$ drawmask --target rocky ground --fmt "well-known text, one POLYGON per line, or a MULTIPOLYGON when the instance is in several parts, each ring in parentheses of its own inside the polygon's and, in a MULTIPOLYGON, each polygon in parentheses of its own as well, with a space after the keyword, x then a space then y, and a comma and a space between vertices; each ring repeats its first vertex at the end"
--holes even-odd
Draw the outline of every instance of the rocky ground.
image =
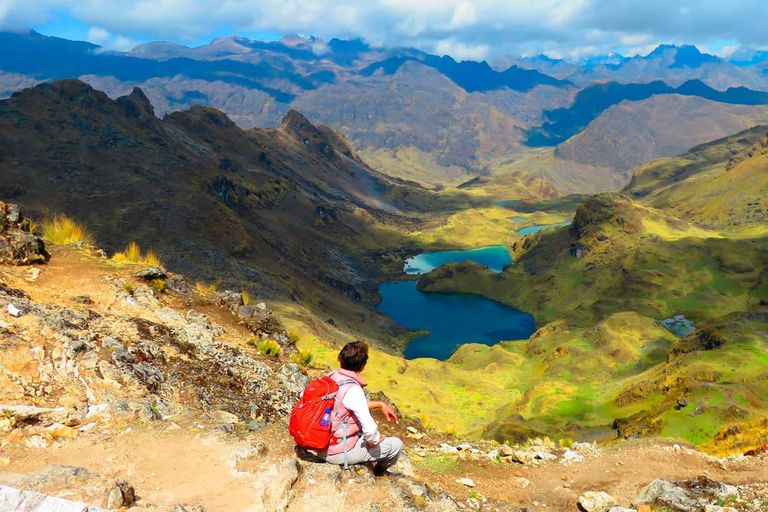
POLYGON ((244 305, 241 294, 230 292, 199 293, 181 276, 169 274, 162 269, 109 261, 94 247, 45 246, 31 234, 20 213, 4 204, 0 212, 0 447, 0 510, 96 511, 100 510, 215 511, 342 510, 378 511, 401 510, 598 511, 653 510, 768 510, 768 455, 713 458, 682 442, 646 439, 606 446, 578 442, 565 449, 540 439, 515 447, 477 440, 467 442, 425 430, 418 421, 404 418, 395 426, 381 421, 385 435, 398 435, 406 441, 405 456, 391 474, 376 479, 366 467, 345 472, 297 451, 287 432, 287 417, 305 384, 327 369, 302 367, 290 360, 295 350, 279 319, 262 303, 244 305), (278 342, 283 350, 278 358, 260 354, 256 344, 265 338, 278 342))

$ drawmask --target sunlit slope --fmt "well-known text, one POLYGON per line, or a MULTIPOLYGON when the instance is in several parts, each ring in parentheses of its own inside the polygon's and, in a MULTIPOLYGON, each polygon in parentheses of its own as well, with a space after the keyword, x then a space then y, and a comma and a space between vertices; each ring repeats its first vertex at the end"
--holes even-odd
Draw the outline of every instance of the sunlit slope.
POLYGON ((695 224, 733 232, 740 232, 757 235, 768 232, 768 209, 764 203, 768 193, 768 127, 761 126, 713 143, 695 148, 690 153, 674 158, 655 161, 637 170, 631 183, 626 187, 625 192, 634 196, 647 205, 667 210, 671 214, 695 224))
MULTIPOLYGON (((525 358, 508 370, 512 380, 509 403, 497 412, 497 420, 475 433, 504 440, 538 433, 575 436, 627 436, 657 434, 683 437, 697 443, 709 440, 725 422, 758 417, 766 412, 768 347, 765 334, 768 320, 768 238, 731 237, 701 229, 657 209, 643 206, 622 195, 605 193, 586 200, 577 212, 572 226, 534 234, 515 244, 515 264, 496 275, 474 263, 445 265, 420 279, 420 288, 427 291, 456 291, 482 294, 533 314, 542 328, 527 341, 504 343, 500 346, 525 358), (658 320, 680 313, 696 322, 697 332, 686 338, 679 338, 662 327, 658 320), (688 400, 689 408, 678 408, 677 398, 688 400)), ((484 358, 470 355, 473 347, 462 347, 451 361, 478 367, 484 358)))
POLYGON ((764 105, 732 105, 696 97, 673 94, 663 94, 635 102, 625 101, 611 107, 594 120, 583 130, 558 146, 556 152, 557 157, 583 164, 610 168, 626 173, 656 158, 678 155, 701 143, 725 137, 745 129, 768 121, 768 107, 764 105))
POLYGON ((555 148, 530 149, 530 150, 501 159, 489 165, 489 169, 496 175, 519 172, 528 172, 551 183, 560 194, 582 194, 616 190, 625 184, 630 176, 627 172, 619 172, 607 167, 598 167, 560 158, 555 153, 555 148))
POLYGON ((515 264, 498 275, 472 263, 446 265, 421 278, 419 288, 426 291, 459 291, 481 294, 533 314, 539 326, 562 316, 572 325, 589 326, 614 312, 633 311, 659 320, 679 311, 687 311, 699 318, 709 318, 742 309, 761 300, 752 286, 765 270, 766 264, 764 253, 768 240, 729 240, 670 216, 659 210, 642 206, 621 195, 605 193, 595 196, 584 203, 577 212, 572 226, 548 230, 532 235, 513 245, 515 264))

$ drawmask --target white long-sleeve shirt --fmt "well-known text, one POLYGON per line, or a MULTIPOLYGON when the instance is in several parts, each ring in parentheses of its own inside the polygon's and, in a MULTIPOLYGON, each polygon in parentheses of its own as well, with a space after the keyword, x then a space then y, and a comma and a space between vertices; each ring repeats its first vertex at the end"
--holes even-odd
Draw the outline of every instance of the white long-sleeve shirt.
POLYGON ((345 394, 342 402, 345 407, 353 414, 360 425, 363 433, 363 438, 372 445, 377 445, 380 441, 380 433, 377 424, 373 418, 368 407, 368 402, 362 387, 356 385, 352 385, 345 394))

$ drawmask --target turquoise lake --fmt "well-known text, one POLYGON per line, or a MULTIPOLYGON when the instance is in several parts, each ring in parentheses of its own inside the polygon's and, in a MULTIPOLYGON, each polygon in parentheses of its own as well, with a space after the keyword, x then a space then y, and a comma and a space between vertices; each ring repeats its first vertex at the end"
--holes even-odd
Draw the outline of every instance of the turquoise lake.
POLYGON ((378 290, 383 298, 379 308, 399 324, 415 330, 428 330, 430 334, 411 341, 404 351, 404 356, 408 359, 427 357, 442 360, 448 359, 457 346, 466 343, 479 343, 491 346, 503 340, 527 339, 535 331, 534 320, 532 316, 483 297, 465 294, 447 294, 422 292, 416 289, 417 281, 404 281, 381 284, 378 290))
POLYGON ((490 246, 472 250, 431 252, 423 253, 414 257, 407 259, 404 266, 404 270, 407 274, 416 275, 428 272, 448 262, 453 262, 474 261, 487 267, 495 272, 501 272, 504 266, 513 262, 511 257, 507 248, 503 246, 490 246))
POLYGON ((493 200, 492 205, 503 206, 513 206, 518 205, 522 202, 519 200, 503 200, 501 201, 494 201, 493 200))
POLYGON ((555 224, 530 226, 518 231, 519 236, 524 236, 533 233, 552 227, 560 227, 565 226, 571 224, 572 221, 567 221, 555 224))

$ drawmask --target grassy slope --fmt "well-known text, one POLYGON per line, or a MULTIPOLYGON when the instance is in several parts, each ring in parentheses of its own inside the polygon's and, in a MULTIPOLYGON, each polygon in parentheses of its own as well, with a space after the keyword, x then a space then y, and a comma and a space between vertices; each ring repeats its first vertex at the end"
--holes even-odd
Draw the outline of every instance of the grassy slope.
POLYGON ((545 231, 516 244, 516 265, 496 275, 474 264, 448 264, 421 279, 420 288, 431 291, 456 291, 480 293, 533 314, 543 328, 528 341, 501 345, 525 357, 507 370, 519 380, 517 391, 523 394, 498 411, 498 419, 482 433, 503 439, 534 431, 578 436, 610 427, 615 418, 623 435, 654 433, 685 437, 697 443, 709 439, 726 420, 752 417, 765 411, 766 405, 761 397, 768 394, 762 367, 768 359, 768 350, 764 338, 765 312, 759 301, 768 295, 768 237, 751 239, 707 231, 618 195, 604 194, 589 200, 578 210, 574 226, 545 231), (655 321, 681 312, 695 320, 702 334, 706 325, 727 343, 708 352, 692 342, 681 343, 655 321), (685 396, 693 406, 681 412, 672 407, 679 396, 685 396), (681 354, 667 363, 669 348, 679 343, 681 354), (585 254, 576 259, 570 248, 582 247, 585 254))
POLYGON ((664 209, 678 217, 702 226, 753 236, 768 232, 768 206, 764 203, 768 193, 768 180, 765 175, 765 170, 768 166, 768 140, 766 136, 767 127, 761 126, 713 143, 696 148, 689 153, 676 158, 659 160, 639 169, 625 191, 639 198, 645 204, 664 209))
POLYGON ((628 181, 629 175, 625 172, 617 172, 607 167, 599 167, 582 164, 557 157, 554 148, 542 148, 529 150, 516 155, 495 161, 489 167, 495 175, 517 172, 527 172, 550 182, 560 194, 574 194, 593 193, 597 191, 608 191, 618 189, 628 181))

